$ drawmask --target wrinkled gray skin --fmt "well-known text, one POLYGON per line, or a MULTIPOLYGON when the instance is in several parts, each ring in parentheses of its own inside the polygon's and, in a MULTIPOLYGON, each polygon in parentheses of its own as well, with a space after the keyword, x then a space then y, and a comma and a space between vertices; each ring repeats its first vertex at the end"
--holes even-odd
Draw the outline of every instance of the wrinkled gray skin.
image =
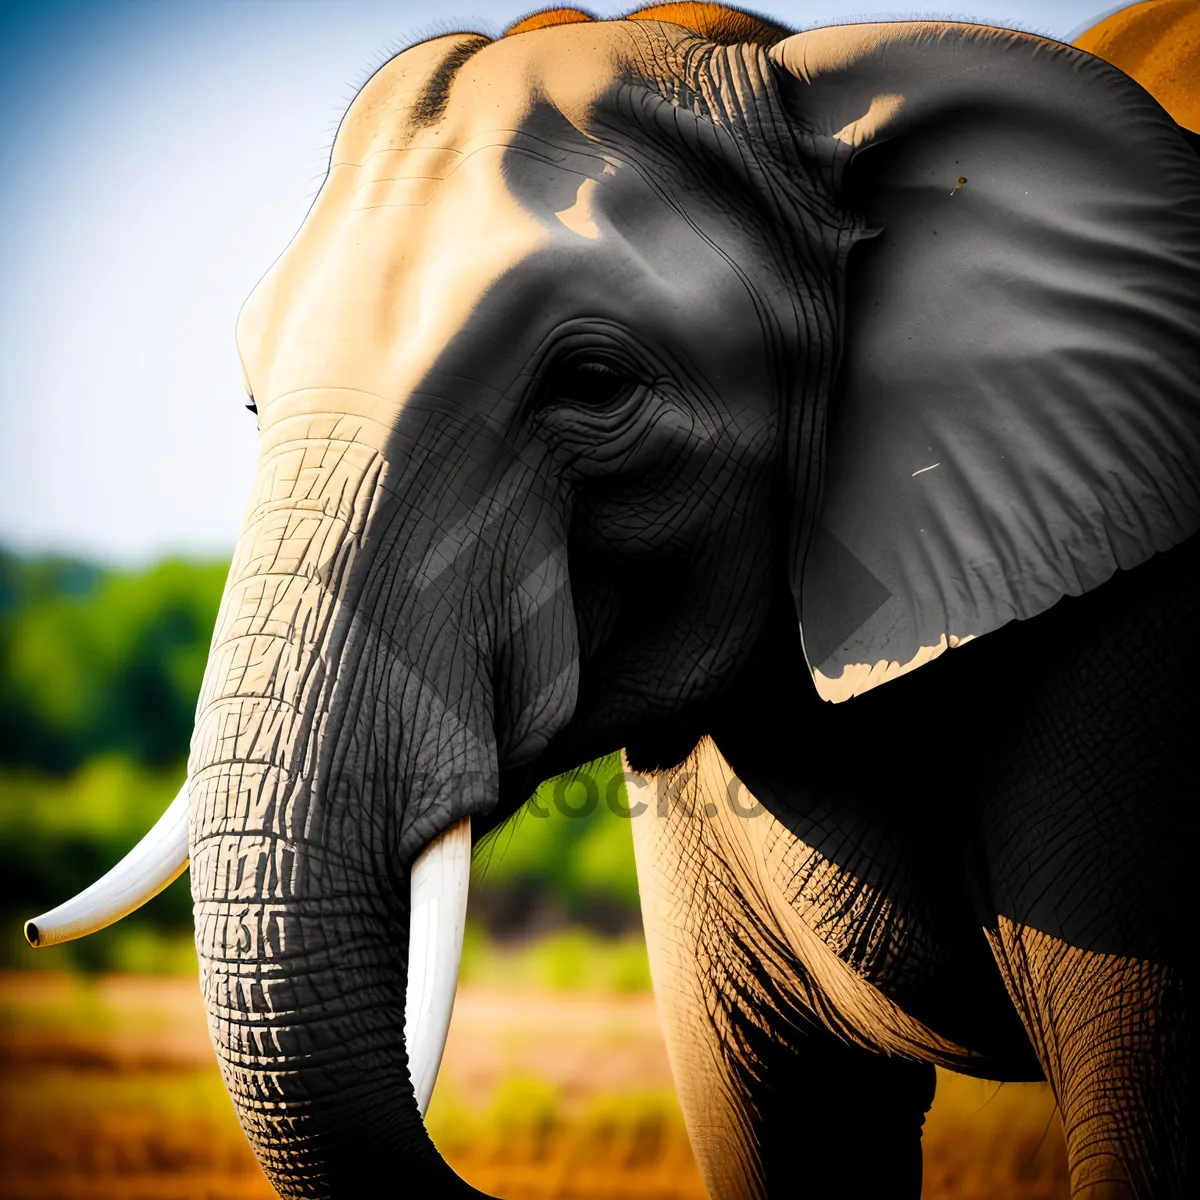
POLYGON ((257 479, 214 637, 190 760, 192 876, 204 995, 222 1070, 258 1159, 283 1196, 373 1195, 377 1179, 402 1196, 471 1195, 432 1148, 413 1101, 403 1039, 409 866, 425 844, 467 813, 477 838, 514 813, 538 782, 619 747, 652 779, 635 835, 655 980, 693 1143, 714 1196, 919 1195, 921 1126, 938 1062, 994 1079, 1050 1078, 1064 1115, 1075 1196, 1184 1195, 1184 1088, 1193 1019, 1167 914, 1182 912, 1187 837, 1180 830, 1193 735, 1183 701, 1200 671, 1196 541, 844 705, 819 701, 803 664, 786 564, 792 500, 817 486, 783 487, 784 415, 827 396, 837 363, 843 258, 858 229, 809 171, 716 131, 781 120, 760 52, 717 48, 672 25, 574 25, 489 44, 458 34, 410 48, 368 82, 342 124, 329 177, 304 228, 246 305, 238 338, 263 437, 257 479), (730 767, 768 811, 742 820, 724 799, 730 767))

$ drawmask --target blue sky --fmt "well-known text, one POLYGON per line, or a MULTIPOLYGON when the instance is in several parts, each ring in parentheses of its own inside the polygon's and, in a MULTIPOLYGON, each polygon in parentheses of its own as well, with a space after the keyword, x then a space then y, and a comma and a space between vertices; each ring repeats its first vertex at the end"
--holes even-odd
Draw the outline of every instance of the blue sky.
MULTIPOLYGON (((142 562, 166 553, 225 554, 234 546, 257 454, 254 419, 246 411, 233 339, 236 314, 246 295, 298 228, 319 185, 336 123, 361 81, 404 44, 449 28, 477 28, 493 34, 528 11, 521 3, 480 0, 445 5, 424 0, 109 0, 105 3, 40 1, 27 4, 0 3, 0 148, 4 169, 0 205, 0 545, 27 550, 59 550, 120 562, 142 562)), ((1111 0, 978 0, 974 4, 906 8, 877 0, 782 0, 753 6, 799 28, 855 17, 935 15, 1009 24, 1064 39, 1114 5, 1111 0)), ((630 4, 583 3, 601 16, 629 10, 630 4)))

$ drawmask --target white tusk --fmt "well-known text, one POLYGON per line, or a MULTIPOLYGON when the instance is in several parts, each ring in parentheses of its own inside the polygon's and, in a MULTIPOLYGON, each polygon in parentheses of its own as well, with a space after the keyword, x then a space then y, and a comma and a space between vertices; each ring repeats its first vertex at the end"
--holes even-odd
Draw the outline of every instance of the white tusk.
POLYGON ((405 1031, 410 1075, 419 1112, 424 1116, 436 1081, 455 1000, 464 933, 471 857, 471 818, 466 816, 431 843, 414 862, 411 872, 411 896, 405 1031))
POLYGON ((25 937, 32 947, 44 947, 76 939, 109 926, 135 910, 163 890, 188 867, 188 799, 186 782, 154 826, 128 854, 101 878, 73 898, 24 924, 25 937))

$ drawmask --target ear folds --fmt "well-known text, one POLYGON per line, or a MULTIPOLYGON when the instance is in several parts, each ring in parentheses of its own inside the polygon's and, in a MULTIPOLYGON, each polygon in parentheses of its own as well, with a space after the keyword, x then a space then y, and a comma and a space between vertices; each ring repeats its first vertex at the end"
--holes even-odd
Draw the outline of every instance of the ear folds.
POLYGON ((1066 595, 1079 595, 1200 529, 1200 158, 1156 101, 1122 73, 1076 48, 1009 31, 943 22, 832 27, 790 37, 770 50, 794 119, 833 178, 843 204, 883 231, 853 249, 848 268, 840 372, 828 406, 820 516, 793 570, 793 586, 809 667, 821 696, 835 702, 875 687, 1015 618, 1032 618, 1066 595))

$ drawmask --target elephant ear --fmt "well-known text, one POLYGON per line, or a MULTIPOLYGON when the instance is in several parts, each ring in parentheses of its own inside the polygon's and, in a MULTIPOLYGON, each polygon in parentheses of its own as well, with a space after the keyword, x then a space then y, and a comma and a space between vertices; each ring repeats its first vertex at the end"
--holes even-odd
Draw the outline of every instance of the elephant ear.
MULTIPOLYGON (((827 412, 819 516, 806 530, 794 529, 793 586, 809 668, 821 697, 837 702, 886 682, 1016 618, 1032 618, 1066 595, 1079 595, 1189 537, 1200 523, 1200 158, 1164 110, 1136 83, 1096 57, 1052 41, 1005 30, 951 23, 897 23, 828 28, 791 36, 769 51, 791 120, 844 205, 881 230, 852 250, 847 267, 840 367, 827 412)), ((794 461, 806 458, 795 434, 794 461)))

